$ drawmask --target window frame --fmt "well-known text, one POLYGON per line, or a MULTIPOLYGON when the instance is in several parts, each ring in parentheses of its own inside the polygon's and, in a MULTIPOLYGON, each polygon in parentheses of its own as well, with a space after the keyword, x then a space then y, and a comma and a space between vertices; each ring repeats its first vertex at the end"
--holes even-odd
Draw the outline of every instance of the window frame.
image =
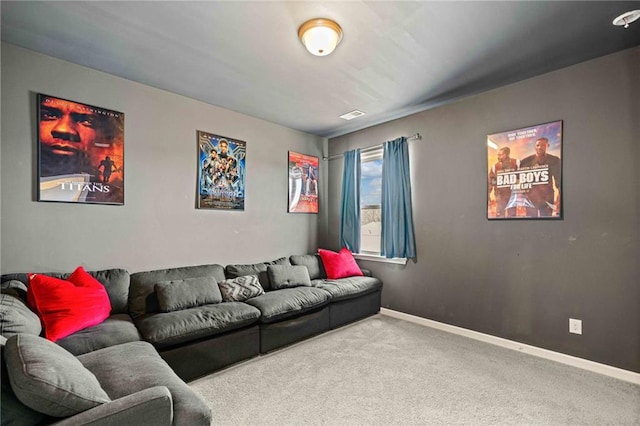
MULTIPOLYGON (((380 248, 377 252, 367 251, 362 251, 362 244, 359 253, 353 253, 354 258, 361 260, 367 260, 388 263, 405 265, 407 262, 407 258, 387 258, 380 255, 380 248)), ((383 160, 384 151, 382 145, 365 151, 361 151, 360 164, 361 169, 365 163, 379 160, 383 160)), ((362 219, 362 211, 366 209, 374 208, 376 207, 381 210, 382 205, 381 198, 379 204, 368 204, 364 205, 362 201, 362 177, 361 179, 360 185, 361 196, 360 205, 361 221, 362 219)), ((360 233, 362 240, 362 227, 360 233)), ((380 237, 378 241, 380 244, 380 237)), ((380 179, 382 176, 381 172, 380 179)))

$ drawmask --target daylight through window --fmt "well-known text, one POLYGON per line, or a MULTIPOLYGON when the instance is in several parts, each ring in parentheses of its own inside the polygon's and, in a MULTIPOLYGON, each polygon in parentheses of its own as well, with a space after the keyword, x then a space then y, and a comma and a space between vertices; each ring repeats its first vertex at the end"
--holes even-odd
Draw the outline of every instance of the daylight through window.
POLYGON ((382 147, 376 149, 361 153, 360 205, 361 213, 361 244, 360 253, 365 254, 380 255, 381 225, 381 212, 382 178, 383 152, 382 147))

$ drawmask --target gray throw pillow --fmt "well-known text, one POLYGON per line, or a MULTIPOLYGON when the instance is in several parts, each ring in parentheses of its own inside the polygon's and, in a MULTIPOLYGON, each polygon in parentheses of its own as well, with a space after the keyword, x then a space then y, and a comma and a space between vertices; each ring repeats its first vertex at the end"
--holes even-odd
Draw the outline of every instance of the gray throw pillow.
POLYGON ((320 257, 318 254, 307 254, 303 255, 292 255, 290 258, 291 264, 296 265, 302 265, 307 267, 309 275, 311 280, 320 279, 326 278, 326 273, 324 269, 324 266, 320 257))
POLYGON ((168 312, 182 310, 207 304, 213 304, 222 302, 222 297, 220 290, 214 277, 210 276, 201 277, 167 281, 162 281, 155 284, 155 290, 158 300, 161 312, 168 312))
MULTIPOLYGON (((47 416, 28 407, 18 400, 10 385, 9 380, 8 371, 4 359, 4 355, 6 339, 0 345, 0 372, 1 386, 0 401, 1 413, 0 417, 2 425, 14 425, 18 426, 23 425, 33 425, 46 424, 45 420, 47 416)), ((1 341, 5 337, 0 337, 1 341)))
POLYGON ((11 386, 15 394, 22 403, 35 410, 54 417, 69 417, 105 403, 110 402, 110 398, 102 388, 93 373, 86 369, 78 359, 61 347, 52 342, 40 337, 23 334, 19 334, 8 339, 5 346, 4 354, 11 386))
POLYGON ((264 290, 260 284, 257 275, 248 275, 226 280, 225 280, 218 284, 224 301, 229 302, 241 302, 260 295, 264 293, 264 290))
POLYGON ((307 267, 299 265, 297 266, 289 265, 291 266, 281 265, 269 265, 267 270, 272 288, 277 290, 278 289, 302 286, 311 286, 310 278, 307 267))
POLYGON ((29 308, 25 304, 22 300, 9 294, 0 294, 0 334, 8 339, 14 335, 22 333, 38 336, 42 330, 41 322, 38 316, 29 308))

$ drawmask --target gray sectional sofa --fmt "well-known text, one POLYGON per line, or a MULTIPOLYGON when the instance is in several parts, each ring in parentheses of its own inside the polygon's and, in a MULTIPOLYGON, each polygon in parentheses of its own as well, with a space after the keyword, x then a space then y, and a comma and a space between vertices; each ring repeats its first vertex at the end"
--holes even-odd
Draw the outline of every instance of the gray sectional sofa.
MULTIPOLYGON (((133 424, 153 420, 153 424, 194 425, 212 423, 212 414, 206 404, 184 383, 228 366, 377 313, 380 308, 382 282, 363 269, 365 275, 329 280, 318 255, 296 255, 266 262, 228 265, 211 264, 132 273, 119 269, 89 272, 106 287, 112 308, 111 316, 100 324, 77 332, 54 343, 37 336, 42 332, 37 316, 26 305, 27 274, 6 274, 1 277, 0 321, 2 348, 2 424, 133 424), (8 370, 25 361, 21 354, 31 352, 38 363, 43 361, 37 357, 56 353, 63 352, 58 356, 83 373, 86 368, 97 380, 97 388, 104 392, 92 408, 82 407, 53 416, 42 414, 30 399, 37 392, 21 382, 22 378, 8 370)), ((70 274, 46 274, 65 279, 70 274)), ((59 400, 58 389, 54 389, 55 400, 59 400)))

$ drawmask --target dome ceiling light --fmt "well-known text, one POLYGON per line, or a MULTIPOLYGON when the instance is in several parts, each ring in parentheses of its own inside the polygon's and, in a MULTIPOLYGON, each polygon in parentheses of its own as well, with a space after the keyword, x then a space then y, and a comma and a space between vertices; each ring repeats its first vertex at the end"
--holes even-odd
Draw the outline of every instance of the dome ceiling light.
POLYGON ((324 18, 314 18, 303 23, 298 30, 298 36, 309 52, 317 56, 325 56, 331 53, 341 41, 343 33, 341 28, 335 21, 324 18))
POLYGON ((624 28, 628 28, 630 23, 635 21, 640 18, 640 10, 634 10, 622 14, 614 19, 612 23, 617 26, 624 26, 624 28))

